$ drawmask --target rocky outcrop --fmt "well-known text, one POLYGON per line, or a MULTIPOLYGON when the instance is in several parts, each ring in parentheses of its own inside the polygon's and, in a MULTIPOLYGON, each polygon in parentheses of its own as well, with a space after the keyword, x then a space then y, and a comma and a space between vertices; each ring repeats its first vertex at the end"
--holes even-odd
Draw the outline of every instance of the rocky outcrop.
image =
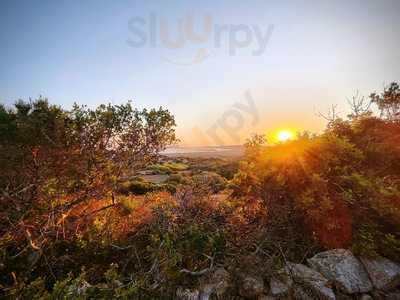
POLYGON ((239 277, 239 295, 245 298, 254 298, 259 296, 263 294, 264 288, 264 282, 262 278, 258 276, 246 274, 244 274, 239 277))
POLYGON ((325 277, 333 282, 337 288, 347 294, 366 293, 372 290, 372 285, 367 273, 360 262, 349 250, 341 249, 336 249, 323 252, 316 255, 308 260, 308 264, 314 269, 320 272, 325 277))
POLYGON ((361 258, 361 262, 362 262, 371 280, 374 287, 381 290, 389 290, 394 288, 400 284, 400 265, 397 264, 385 258, 381 257, 375 258, 361 258))
POLYGON ((353 299, 366 300, 400 300, 400 265, 385 258, 357 258, 348 250, 336 249, 319 253, 307 260, 309 266, 287 262, 283 268, 273 274, 269 273, 270 267, 268 270, 257 268, 258 264, 248 269, 230 269, 240 275, 232 276, 223 268, 218 268, 200 276, 194 289, 185 289, 181 288, 176 291, 176 299, 181 300, 239 299, 253 299, 262 300, 289 299, 310 300, 314 299, 331 300, 349 300, 353 299), (271 278, 269 286, 263 283, 265 278, 271 278), (265 274, 264 278, 259 274, 265 274))

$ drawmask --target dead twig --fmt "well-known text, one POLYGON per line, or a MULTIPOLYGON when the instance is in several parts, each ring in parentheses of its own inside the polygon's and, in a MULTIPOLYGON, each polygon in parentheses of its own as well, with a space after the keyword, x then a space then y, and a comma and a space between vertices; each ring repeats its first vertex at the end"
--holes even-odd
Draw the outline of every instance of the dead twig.
POLYGON ((209 267, 199 271, 191 271, 187 269, 183 269, 179 271, 182 273, 186 273, 193 276, 200 276, 205 274, 209 272, 213 269, 214 265, 214 257, 211 257, 205 254, 202 254, 210 260, 210 265, 209 267))
POLYGON ((111 247, 112 247, 118 250, 126 250, 132 248, 133 248, 135 247, 131 245, 123 247, 112 244, 111 243, 111 247))

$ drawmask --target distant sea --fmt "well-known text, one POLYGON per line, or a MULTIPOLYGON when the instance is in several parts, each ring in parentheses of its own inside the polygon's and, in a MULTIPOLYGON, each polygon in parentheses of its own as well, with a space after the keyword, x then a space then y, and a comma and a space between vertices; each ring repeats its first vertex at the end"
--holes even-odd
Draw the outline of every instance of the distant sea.
POLYGON ((229 146, 195 146, 197 147, 182 146, 170 147, 161 153, 171 157, 199 157, 210 158, 215 157, 219 158, 224 157, 239 157, 243 155, 244 151, 244 147, 241 145, 233 145, 229 146))

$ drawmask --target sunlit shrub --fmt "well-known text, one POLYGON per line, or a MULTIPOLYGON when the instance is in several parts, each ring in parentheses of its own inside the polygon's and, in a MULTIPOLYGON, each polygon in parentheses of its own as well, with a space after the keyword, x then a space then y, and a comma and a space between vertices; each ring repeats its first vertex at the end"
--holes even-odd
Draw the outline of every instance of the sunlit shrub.
POLYGON ((239 171, 230 184, 236 196, 262 199, 270 230, 274 228, 285 228, 288 240, 306 240, 305 237, 311 237, 309 247, 313 247, 313 239, 319 245, 326 248, 351 247, 357 253, 367 255, 382 255, 393 258, 400 256, 399 247, 400 217, 399 168, 395 167, 399 161, 397 141, 400 141, 400 124, 373 118, 364 117, 347 122, 343 128, 339 126, 340 120, 330 126, 324 134, 269 147, 259 148, 255 155, 241 163, 239 171), (384 133, 383 128, 387 128, 391 134, 384 133))
POLYGON ((200 185, 204 185, 209 186, 212 191, 212 192, 216 193, 222 190, 226 187, 227 183, 226 179, 220 175, 214 172, 202 172, 202 173, 194 175, 192 178, 194 184, 200 185))

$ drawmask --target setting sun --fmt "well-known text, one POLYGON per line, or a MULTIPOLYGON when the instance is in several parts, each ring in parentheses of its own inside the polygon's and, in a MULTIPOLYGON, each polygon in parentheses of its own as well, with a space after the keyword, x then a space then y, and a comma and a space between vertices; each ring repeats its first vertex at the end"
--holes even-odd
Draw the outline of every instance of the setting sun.
POLYGON ((283 142, 291 140, 294 138, 294 133, 292 131, 286 130, 282 130, 280 131, 279 131, 277 136, 278 140, 278 141, 283 142))

